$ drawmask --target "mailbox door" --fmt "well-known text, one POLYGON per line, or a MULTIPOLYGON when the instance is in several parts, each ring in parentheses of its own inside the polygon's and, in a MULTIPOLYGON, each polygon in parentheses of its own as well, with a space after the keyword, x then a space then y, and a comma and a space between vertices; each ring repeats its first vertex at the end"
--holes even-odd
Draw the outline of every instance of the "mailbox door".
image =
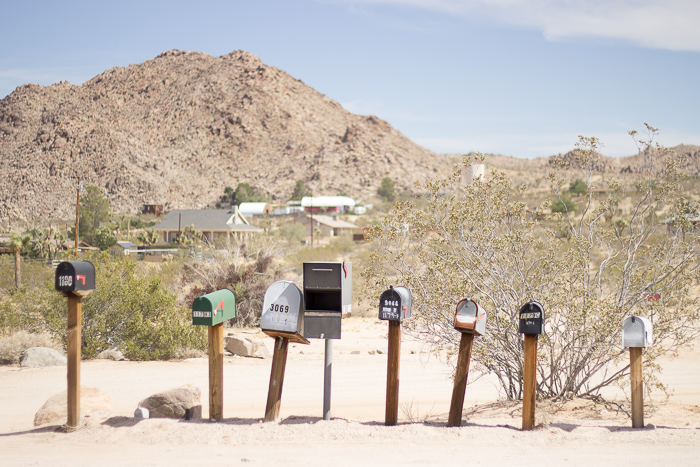
POLYGON ((653 340, 652 333, 652 324, 647 318, 635 316, 630 316, 623 321, 622 340, 623 347, 645 347, 651 344, 653 340))
POLYGON ((312 262, 303 264, 304 280, 304 289, 310 289, 341 290, 341 263, 322 263, 312 262))
POLYGON ((56 269, 55 280, 55 289, 58 291, 87 291, 95 289, 95 269, 93 264, 87 261, 75 261, 71 262, 64 262, 59 264, 56 269))
POLYGON ((535 301, 530 301, 521 308, 519 312, 519 333, 530 335, 542 334, 544 330, 544 310, 541 304, 535 301))
POLYGON ((399 321, 403 321, 402 304, 402 298, 396 290, 392 288, 383 292, 380 297, 379 314, 379 319, 384 320, 399 321))
POLYGON ((279 281, 272 284, 267 290, 264 297, 263 310, 260 326, 262 330, 276 331, 294 333, 298 332, 303 333, 303 296, 300 290, 294 283, 287 281, 279 281))
POLYGON ((308 339, 341 339, 341 323, 342 317, 341 313, 316 312, 306 309, 304 319, 304 337, 308 339))
POLYGON ((213 326, 235 317, 235 297, 232 291, 228 289, 222 289, 199 297, 195 299, 192 305, 192 309, 193 325, 206 325, 213 326))

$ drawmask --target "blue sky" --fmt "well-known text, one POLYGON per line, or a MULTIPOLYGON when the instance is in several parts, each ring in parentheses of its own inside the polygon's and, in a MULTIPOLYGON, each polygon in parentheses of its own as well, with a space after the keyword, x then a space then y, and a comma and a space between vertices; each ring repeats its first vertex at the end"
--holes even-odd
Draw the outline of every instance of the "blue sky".
POLYGON ((216 56, 242 49, 259 56, 266 64, 278 67, 335 100, 352 113, 377 115, 418 143, 438 153, 481 151, 521 157, 547 156, 571 149, 580 134, 600 137, 606 156, 633 155, 637 149, 626 131, 643 129, 645 121, 660 129, 659 142, 667 146, 700 143, 700 0, 377 0, 123 1, 115 2, 0 0, 3 22, 0 32, 0 99, 27 82, 49 85, 64 80, 78 85, 112 67, 140 63, 170 49, 200 51, 216 56))

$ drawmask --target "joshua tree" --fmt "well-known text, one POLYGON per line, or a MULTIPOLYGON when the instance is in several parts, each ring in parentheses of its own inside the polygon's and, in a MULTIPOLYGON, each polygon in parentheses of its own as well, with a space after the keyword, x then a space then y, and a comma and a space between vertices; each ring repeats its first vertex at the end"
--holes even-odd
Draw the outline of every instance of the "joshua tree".
POLYGON ((31 235, 27 234, 20 235, 13 233, 10 238, 11 238, 9 245, 12 249, 14 254, 15 264, 15 284, 16 288, 19 288, 21 284, 21 260, 20 256, 22 251, 30 245, 32 241, 31 235))

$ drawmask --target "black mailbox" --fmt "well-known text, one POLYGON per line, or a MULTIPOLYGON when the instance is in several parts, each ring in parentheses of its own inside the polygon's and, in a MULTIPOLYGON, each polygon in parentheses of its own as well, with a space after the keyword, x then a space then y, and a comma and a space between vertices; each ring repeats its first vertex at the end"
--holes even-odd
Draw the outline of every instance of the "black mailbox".
POLYGON ((58 291, 89 291, 95 289, 95 269, 93 264, 87 261, 73 261, 71 262, 62 262, 57 266, 55 276, 55 289, 58 291))
POLYGON ((543 307, 538 301, 530 301, 521 308, 519 312, 519 327, 518 332, 522 334, 533 335, 538 335, 544 333, 544 326, 545 316, 543 307))
POLYGON ((350 262, 309 262, 303 264, 303 291, 305 308, 304 319, 304 338, 341 339, 341 320, 343 315, 351 314, 352 292, 352 266, 350 262))
POLYGON ((380 295, 379 314, 379 319, 383 320, 398 321, 400 322, 411 316, 412 294, 408 288, 402 286, 400 287, 391 287, 380 295))

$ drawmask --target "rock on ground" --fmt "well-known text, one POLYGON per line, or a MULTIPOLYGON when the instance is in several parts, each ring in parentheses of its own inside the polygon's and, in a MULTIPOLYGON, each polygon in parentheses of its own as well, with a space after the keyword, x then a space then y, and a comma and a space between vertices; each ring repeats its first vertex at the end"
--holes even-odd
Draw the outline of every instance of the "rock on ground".
POLYGON ((23 352, 20 358, 20 366, 26 368, 34 368, 50 366, 67 365, 67 358, 57 351, 47 347, 32 347, 23 352))
POLYGON ((95 357, 98 359, 105 359, 117 361, 121 361, 126 360, 122 352, 116 348, 112 347, 101 352, 95 357))
MULTIPOLYGON (((34 426, 37 426, 55 422, 64 423, 67 419, 67 390, 51 396, 35 415, 34 426)), ((80 391, 80 414, 83 416, 95 412, 111 412, 112 408, 112 403, 111 399, 108 395, 98 388, 81 386, 80 391)))
POLYGON ((149 418, 173 418, 177 419, 188 418, 201 418, 201 391, 196 385, 189 384, 180 387, 154 394, 143 400, 138 405, 138 407, 148 409, 149 418))
POLYGON ((271 353, 265 344, 264 339, 252 338, 236 334, 231 334, 225 337, 225 349, 233 354, 246 357, 267 358, 271 358, 271 353))

